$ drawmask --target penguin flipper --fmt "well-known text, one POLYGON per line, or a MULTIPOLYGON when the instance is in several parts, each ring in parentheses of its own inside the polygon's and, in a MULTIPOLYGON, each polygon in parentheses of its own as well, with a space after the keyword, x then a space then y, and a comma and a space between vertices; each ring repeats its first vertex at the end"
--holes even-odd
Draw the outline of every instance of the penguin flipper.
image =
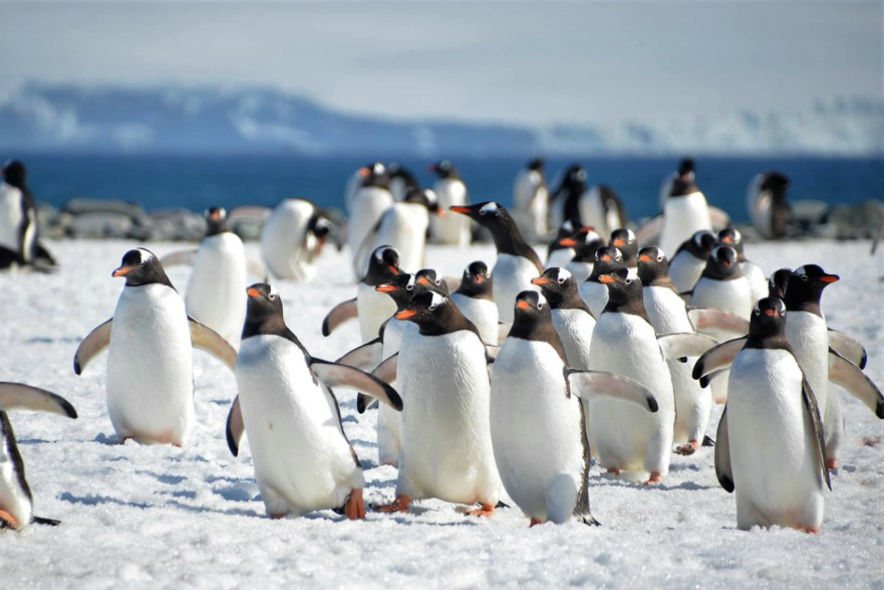
POLYGON ((342 302, 335 306, 325 317, 322 324, 322 332, 323 336, 327 336, 339 326, 346 321, 353 318, 358 317, 357 299, 353 298, 342 302))
POLYGON ((657 400, 651 392, 641 385, 625 377, 608 372, 579 370, 566 367, 563 371, 567 384, 567 389, 583 399, 589 400, 596 396, 604 396, 634 403, 652 412, 657 412, 658 408, 657 400))
POLYGON ((357 368, 364 371, 369 371, 375 368, 382 359, 383 345, 381 338, 376 338, 346 353, 334 362, 338 364, 342 364, 357 368))
POLYGON ((831 348, 828 356, 829 380, 849 392, 873 411, 878 418, 883 419, 883 394, 872 380, 867 376, 854 364, 831 348))
POLYGON ((717 429, 716 442, 714 449, 714 466, 717 479, 723 489, 732 494, 735 488, 733 476, 731 468, 727 421, 727 404, 721 416, 717 429))
POLYGON ((187 250, 179 250, 165 255, 160 259, 160 263, 165 269, 172 266, 183 265, 192 266, 197 253, 197 249, 189 249, 187 250))
POLYGON ((805 410, 809 415, 810 422, 812 429, 813 443, 816 447, 815 459, 817 460, 818 466, 829 489, 832 490, 831 482, 826 460, 826 446, 824 438, 824 430, 819 411, 815 395, 805 377, 803 376, 802 390, 803 400, 805 410))
POLYGON ((693 368, 691 376, 695 379, 699 379, 703 376, 710 375, 715 372, 730 366, 739 352, 743 349, 747 339, 747 336, 726 341, 711 348, 700 356, 693 368))
POLYGON ((682 360, 687 357, 700 356, 718 344, 718 341, 710 336, 698 333, 675 333, 658 336, 657 340, 665 359, 670 360, 677 359, 682 360))
POLYGON ((863 346, 856 340, 850 336, 840 331, 828 328, 829 342, 829 346, 840 355, 861 369, 864 369, 867 363, 867 352, 863 346))
POLYGON ((192 346, 210 353, 226 365, 233 371, 235 367, 237 356, 237 351, 222 337, 216 332, 207 326, 197 321, 192 318, 188 317, 192 346))
POLYGON ((705 332, 710 329, 722 331, 727 331, 739 336, 746 335, 749 331, 749 321, 746 319, 731 313, 710 308, 696 308, 688 310, 688 317, 697 332, 705 332))
POLYGON ((387 383, 393 382, 397 377, 398 357, 398 353, 395 353, 380 363, 371 374, 387 383))
POLYGON ((60 520, 43 517, 37 516, 32 516, 32 523, 37 524, 51 526, 57 526, 62 523, 60 520))
POLYGON ((74 357, 74 371, 76 375, 80 375, 82 371, 91 360, 109 345, 111 329, 113 318, 111 318, 94 328, 81 342, 78 347, 74 357))
POLYGON ((234 457, 238 456, 239 448, 243 433, 245 428, 240 403, 239 396, 237 395, 231 405, 226 422, 226 438, 228 447, 234 457))
POLYGON ((340 385, 363 391, 385 403, 397 411, 401 411, 403 407, 402 399, 395 389, 374 375, 350 366, 322 360, 311 357, 310 368, 317 377, 330 387, 340 385))
POLYGON ((77 418, 77 413, 74 407, 64 398, 47 390, 20 383, 8 382, 0 382, 0 409, 4 410, 19 409, 25 409, 62 415, 73 419, 77 418))
POLYGON ((635 231, 636 243, 641 247, 648 245, 660 235, 663 219, 663 214, 658 214, 645 222, 635 231))
POLYGON ((706 388, 713 380, 722 375, 729 369, 727 368, 722 368, 702 376, 698 380, 701 388, 706 388))

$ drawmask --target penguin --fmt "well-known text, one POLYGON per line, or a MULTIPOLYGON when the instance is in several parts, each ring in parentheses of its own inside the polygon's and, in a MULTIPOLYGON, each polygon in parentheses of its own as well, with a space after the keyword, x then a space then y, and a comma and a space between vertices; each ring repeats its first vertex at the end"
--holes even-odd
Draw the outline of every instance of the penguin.
POLYGON ((428 290, 414 296, 408 307, 395 315, 396 319, 413 321, 419 328, 418 335, 403 341, 399 354, 383 363, 378 369, 395 362, 395 377, 406 401, 401 420, 402 447, 394 502, 376 508, 383 512, 405 512, 413 500, 432 498, 469 505, 479 503, 480 508, 467 514, 491 516, 503 490, 493 453, 489 423, 489 380, 486 365, 486 351, 475 327, 448 297, 428 290))
POLYGON ((772 171, 755 176, 751 182, 747 192, 747 207, 754 227, 763 239, 778 239, 787 236, 787 224, 790 213, 790 207, 787 200, 787 191, 790 185, 789 179, 780 172, 772 171))
POLYGON ((680 179, 683 183, 690 184, 694 184, 696 171, 694 159, 688 158, 683 158, 679 163, 677 170, 667 175, 661 185, 659 200, 660 210, 664 211, 667 200, 673 191, 675 182, 680 179))
POLYGON ((685 240, 670 259, 669 268, 669 275, 678 294, 690 292, 703 272, 709 257, 718 240, 715 234, 708 230, 701 230, 693 234, 690 239, 685 240))
POLYGON ((586 191, 587 172, 580 164, 573 163, 564 171, 563 176, 555 190, 549 196, 548 207, 549 223, 550 227, 558 227, 567 222, 574 228, 583 227, 579 205, 579 200, 586 191))
POLYGON ((752 293, 753 303, 758 300, 768 295, 768 281, 766 276, 758 266, 747 259, 744 253, 744 247, 742 235, 737 229, 730 227, 721 229, 718 235, 719 243, 726 244, 734 248, 737 253, 740 266, 750 283, 752 293))
MULTIPOLYGON (((381 216, 393 203, 393 197, 389 189, 389 179, 386 168, 382 163, 376 163, 369 167, 364 167, 359 170, 362 180, 360 187, 355 193, 353 197, 347 233, 347 245, 355 267, 357 255, 360 247, 373 226, 377 223, 381 216)), ((358 268, 356 274, 357 279, 361 279, 366 269, 358 268)))
POLYGON ((637 262, 638 247, 635 235, 632 230, 624 228, 618 228, 611 232, 610 237, 609 245, 618 248, 621 252, 623 256, 622 263, 627 269, 631 278, 635 278, 637 275, 638 260, 637 262))
POLYGON ((78 376, 96 355, 108 346, 106 387, 109 418, 122 443, 131 438, 142 444, 171 444, 181 447, 186 444, 194 421, 192 362, 192 346, 206 350, 233 369, 237 353, 227 341, 208 327, 187 316, 184 302, 170 281, 158 259, 149 249, 138 248, 126 252, 119 267, 113 271, 112 276, 125 278, 125 283, 112 318, 96 327, 79 345, 74 358, 74 371, 78 376))
MULTIPOLYGON (((248 437, 256 479, 268 516, 278 518, 291 514, 298 516, 319 509, 338 509, 350 519, 365 518, 363 495, 364 478, 358 459, 343 430, 338 403, 329 386, 344 385, 368 391, 394 408, 402 409, 402 401, 394 389, 370 375, 352 367, 320 360, 311 356, 285 323, 281 298, 266 284, 258 283, 247 288, 248 307, 242 335, 242 342, 235 369, 238 391, 237 401, 244 431, 248 437)), ((241 432, 232 432, 229 421, 228 438, 238 444, 230 449, 237 454, 241 432)))
POLYGON ((22 409, 52 413, 76 419, 77 413, 73 406, 61 396, 42 389, 21 383, 0 382, 0 528, 20 529, 32 523, 56 526, 61 522, 57 520, 36 516, 33 512, 33 495, 25 476, 24 465, 7 411, 22 409))
POLYGON ((284 199, 277 204, 263 225, 260 234, 260 250, 264 263, 274 277, 281 279, 304 281, 312 280, 316 272, 316 263, 327 241, 338 229, 335 223, 314 203, 305 199, 284 199))
POLYGON ((584 370, 589 369, 590 360, 589 356, 591 337, 596 324, 596 320, 585 303, 579 296, 575 279, 567 269, 552 267, 547 269, 539 277, 532 279, 532 284, 539 287, 546 301, 554 328, 564 350, 568 367, 584 370))
POLYGON ((492 293, 493 278, 489 272, 487 265, 481 261, 474 261, 465 268, 460 285, 456 291, 450 297, 465 317, 476 326, 481 339, 486 345, 498 345, 498 309, 494 301, 492 293))
POLYGON ((596 228, 601 235, 608 235, 619 228, 625 228, 629 220, 626 210, 620 198, 612 188, 604 184, 591 186, 581 197, 579 201, 580 218, 583 225, 588 225, 596 228))
POLYGON ((713 229, 709 210, 705 196, 695 184, 693 170, 674 179, 669 193, 663 207, 663 217, 660 238, 660 246, 666 255, 673 256, 683 242, 699 231, 713 229))
MULTIPOLYGON (((606 386, 617 379, 612 375, 584 372, 574 373, 566 368, 566 354, 554 328, 550 307, 543 294, 525 290, 516 297, 513 327, 501 347, 491 371, 491 393, 490 416, 492 440, 496 462, 507 494, 529 518, 532 526, 548 521, 560 524, 574 516, 587 524, 599 524, 591 515, 587 488, 590 459, 582 407, 577 399, 614 392, 621 398, 633 396, 646 410, 655 411, 657 406, 653 396, 634 384, 619 379, 616 387, 606 386)), ((544 277, 555 274, 550 268, 544 277)))
POLYGON ((581 284, 591 275, 595 262, 595 255, 598 249, 606 245, 599 235, 591 228, 582 228, 576 234, 573 240, 576 244, 574 248, 575 252, 574 256, 564 266, 574 277, 576 284, 581 284))
POLYGON ((33 196, 27 184, 27 172, 23 163, 17 160, 6 161, 1 171, 4 180, 0 184, 0 269, 8 268, 14 265, 27 266, 40 272, 51 272, 57 269, 57 261, 39 240, 36 208, 33 196))
POLYGON ((756 303, 750 321, 750 332, 745 345, 734 359, 728 384, 729 398, 718 427, 715 451, 715 467, 718 480, 727 492, 735 491, 737 528, 747 530, 754 526, 785 526, 813 533, 819 532, 823 518, 824 502, 824 485, 831 489, 829 474, 825 465, 823 430, 816 398, 795 357, 785 335, 786 307, 780 299, 766 297, 756 303))
POLYGON ((522 233, 530 240, 539 240, 548 234, 547 220, 548 216, 548 190, 544 176, 544 158, 533 158, 517 173, 513 187, 514 217, 522 233))
POLYGON ((394 277, 403 272, 399 266, 399 252, 394 248, 384 245, 375 249, 369 261, 368 270, 358 285, 357 297, 338 304, 325 317, 322 324, 322 335, 327 336, 344 322, 354 317, 358 317, 362 342, 368 342, 375 339, 381 326, 396 310, 395 304, 386 295, 376 292, 375 286, 388 282, 394 277))
POLYGON ((404 200, 409 190, 421 188, 417 179, 411 171, 397 162, 393 162, 387 165, 390 181, 390 191, 395 201, 399 202, 404 200))
POLYGON ((576 230, 570 221, 565 221, 558 227, 556 235, 548 245, 546 260, 546 267, 553 267, 551 266, 563 267, 573 258, 575 254, 577 243, 575 239, 576 230))
POLYGON ((493 284, 493 297, 499 313, 499 321, 506 324, 513 323, 513 303, 517 294, 522 291, 531 288, 531 279, 539 275, 543 270, 539 257, 532 247, 526 242, 506 208, 496 202, 488 201, 464 207, 450 207, 451 211, 466 215, 491 232, 496 246, 497 258, 492 270, 493 284))
MULTIPOLYGON (((679 296, 668 275, 668 263, 664 251, 656 247, 648 247, 641 250, 638 257, 638 276, 643 286, 642 293, 643 304, 651 324, 658 335, 694 331, 684 300, 679 296)), ((709 422, 713 401, 709 388, 703 388, 691 375, 691 370, 696 358, 689 358, 687 364, 678 360, 667 361, 673 387, 676 417, 674 428, 674 440, 678 445, 675 450, 678 454, 691 455, 698 449, 704 438, 709 422)))
MULTIPOLYGON (((461 207, 468 205, 467 187, 450 161, 446 160, 441 160, 429 166, 429 170, 438 176, 433 188, 438 198, 439 205, 444 211, 456 206, 461 207)), ((463 246, 469 244, 471 239, 469 224, 466 220, 457 216, 431 218, 430 224, 430 234, 432 241, 439 243, 463 246)))
POLYGON ((424 264, 425 254, 425 244, 430 215, 444 215, 444 211, 439 208, 437 196, 431 189, 410 189, 401 202, 394 202, 384 211, 375 225, 368 233, 354 258, 355 262, 355 271, 367 268, 369 255, 379 246, 388 245, 396 249, 400 254, 400 266, 404 271, 415 272, 424 264))
POLYGON ((594 317, 598 318, 602 312, 608 301, 608 288, 599 281, 599 277, 608 274, 618 268, 626 268, 623 264, 623 253, 616 247, 610 246, 597 249, 593 270, 588 278, 578 286, 580 297, 587 305, 594 317))

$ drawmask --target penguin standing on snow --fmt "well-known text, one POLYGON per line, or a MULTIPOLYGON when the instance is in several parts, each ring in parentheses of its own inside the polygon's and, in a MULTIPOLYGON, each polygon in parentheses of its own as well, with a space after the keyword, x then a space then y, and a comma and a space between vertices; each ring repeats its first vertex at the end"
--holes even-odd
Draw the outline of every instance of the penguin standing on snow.
POLYGON ((694 183, 694 174, 693 170, 680 175, 673 180, 671 188, 663 207, 663 219, 660 237, 660 248, 669 256, 674 255, 681 244, 692 236, 695 232, 705 230, 713 230, 709 210, 705 196, 694 183))
POLYGON ((530 240, 537 240, 547 235, 548 229, 547 221, 548 215, 548 191, 544 176, 544 160, 540 158, 533 158, 520 170, 515 179, 513 189, 514 217, 523 234, 530 240))
POLYGON ((475 325, 483 342, 490 345, 498 345, 498 310, 492 295, 493 278, 489 272, 486 264, 481 261, 474 261, 465 268, 459 288, 451 295, 452 300, 458 307, 467 319, 475 325))
POLYGON ((635 278, 637 275, 638 259, 637 261, 638 251, 638 244, 634 233, 631 229, 619 228, 611 232, 609 245, 618 248, 621 252, 623 256, 622 263, 627 269, 631 278, 635 278))
POLYGON ((564 221, 558 228, 555 237, 549 242, 547 251, 546 262, 546 267, 553 267, 551 266, 564 267, 574 256, 577 243, 574 237, 576 230, 570 221, 564 221))
POLYGON ((710 254, 718 241, 716 235, 708 230, 701 230, 693 234, 690 239, 685 240, 670 259, 669 268, 669 275, 678 293, 685 293, 691 291, 703 272, 710 254))
POLYGON ((7 268, 13 265, 23 266, 28 265, 39 271, 51 271, 57 268, 56 260, 39 241, 37 218, 34 199, 26 181, 26 168, 19 160, 11 160, 4 165, 2 171, 3 181, 0 185, 0 269, 7 268))
POLYGON ((337 228, 318 206, 306 199, 283 199, 273 210, 262 227, 260 235, 260 247, 263 260, 270 272, 277 278, 301 281, 309 281, 315 276, 316 264, 326 242, 337 228))
POLYGON ((393 204, 393 197, 389 189, 389 179, 386 167, 380 163, 376 163, 369 167, 361 168, 358 172, 362 180, 352 199, 351 212, 348 223, 347 238, 347 243, 356 271, 355 275, 359 280, 367 270, 364 268, 357 268, 357 256, 360 248, 370 231, 378 221, 383 213, 393 204))
POLYGON ((785 237, 787 233, 787 227, 790 211, 786 193, 790 185, 789 179, 784 175, 778 172, 767 172, 758 175, 751 181, 747 194, 747 204, 751 219, 755 228, 763 239, 777 239, 785 237))
MULTIPOLYGON (((440 208, 446 210, 456 206, 460 207, 468 205, 467 187, 450 161, 443 160, 429 166, 429 170, 438 176, 433 188, 438 198, 440 208)), ((464 219, 457 216, 432 218, 430 222, 430 238, 437 243, 459 245, 465 245, 470 243, 471 237, 469 223, 464 219)))
MULTIPOLYGON (((595 256, 598 249, 606 245, 599 235, 591 228, 581 228, 571 240, 577 245, 574 246, 575 254, 564 266, 573 276, 576 283, 579 284, 583 283, 592 273, 596 259, 595 256)), ((552 267, 548 264, 548 268, 552 267)))

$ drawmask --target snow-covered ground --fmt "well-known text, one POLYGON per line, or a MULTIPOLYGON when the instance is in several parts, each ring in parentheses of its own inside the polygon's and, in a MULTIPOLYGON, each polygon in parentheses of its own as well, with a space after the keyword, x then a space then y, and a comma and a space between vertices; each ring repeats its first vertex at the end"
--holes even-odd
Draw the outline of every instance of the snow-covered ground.
MULTIPOLYGON (((267 519, 254 481, 247 443, 238 459, 229 455, 223 429, 236 382, 227 368, 203 352, 194 353, 197 423, 188 447, 117 445, 105 405, 103 354, 79 378, 72 372, 72 357, 80 339, 112 314, 123 280, 109 277, 130 242, 63 242, 51 244, 63 267, 57 275, 0 275, 0 379, 25 382, 57 391, 77 406, 79 420, 24 412, 11 414, 39 515, 62 519, 61 527, 32 526, 21 532, 0 531, 0 588, 199 588, 264 587, 341 588, 444 587, 881 588, 883 584, 883 425, 867 408, 843 393, 847 431, 840 467, 828 492, 822 533, 815 536, 785 529, 737 531, 734 498, 718 486, 709 447, 689 458, 675 456, 663 485, 652 487, 620 481, 591 470, 590 490, 593 513, 604 526, 592 528, 576 523, 530 527, 518 508, 499 509, 490 520, 465 516, 459 507, 436 501, 420 502, 406 515, 369 514, 364 522, 350 522, 330 511, 279 521, 267 519)), ((814 262, 843 277, 824 294, 824 309, 831 325, 856 336, 870 351, 868 373, 880 387, 883 382, 883 249, 870 257, 868 243, 803 242, 747 245, 747 254, 767 271, 814 262)), ((359 343, 356 322, 323 339, 320 320, 333 305, 355 294, 344 255, 327 250, 315 283, 280 283, 288 324, 315 356, 333 359, 359 343)), ((357 415, 354 391, 339 391, 345 428, 366 470, 366 502, 391 501, 397 472, 376 465, 375 412, 357 415)), ((459 249, 431 248, 427 263, 456 277, 472 259, 493 260, 490 245, 459 249)), ((187 269, 172 269, 172 281, 184 289, 187 269)), ((151 244, 153 250, 162 254, 178 247, 174 244, 151 244)))

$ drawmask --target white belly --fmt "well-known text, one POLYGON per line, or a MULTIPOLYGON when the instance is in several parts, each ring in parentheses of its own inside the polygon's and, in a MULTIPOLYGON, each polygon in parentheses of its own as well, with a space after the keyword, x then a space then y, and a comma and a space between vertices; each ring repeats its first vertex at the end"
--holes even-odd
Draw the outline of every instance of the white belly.
MULTIPOLYGON (((401 413, 382 403, 378 408, 377 437, 378 442, 379 464, 386 464, 397 466, 401 449, 401 413)), ((382 353, 382 360, 386 359, 400 350, 401 343, 406 335, 410 337, 417 336, 418 326, 410 321, 391 318, 385 326, 382 353)), ((402 395, 402 391, 395 378, 390 384, 402 395)))
POLYGON ((194 419, 191 339, 183 301, 177 292, 165 285, 150 284, 138 287, 124 287, 115 310, 112 324, 107 365, 107 398, 109 415, 116 432, 122 437, 132 437, 141 442, 170 442, 182 445, 186 444, 194 419))
POLYGON ((0 509, 10 513, 23 526, 30 523, 33 515, 32 510, 32 502, 21 485, 5 440, 5 436, 12 436, 12 433, 7 433, 0 431, 0 509))
POLYGON ((19 252, 19 229, 23 220, 22 201, 22 194, 20 190, 7 184, 3 181, 0 185, 0 246, 4 246, 16 252, 19 252))
POLYGON ((460 179, 439 179, 433 187, 437 195, 440 208, 446 211, 446 216, 442 218, 434 217, 430 219, 430 233, 436 243, 463 245, 470 243, 470 219, 466 216, 448 211, 450 206, 468 205, 466 185, 460 179))
MULTIPOLYGON (((352 204, 352 213, 348 222, 347 241, 351 257, 355 256, 370 230, 380 218, 384 211, 393 204, 392 194, 385 189, 373 187, 363 187, 355 194, 352 204)), ((366 268, 359 268, 360 277, 366 272, 366 268)))
POLYGON ((476 326, 479 332, 481 338, 484 343, 494 345, 498 345, 498 309, 493 300, 472 298, 459 293, 452 294, 452 299, 464 316, 476 326))
POLYGON ((818 529, 823 516, 822 478, 815 462, 815 447, 812 441, 810 422, 803 409, 801 383, 802 375, 796 362, 788 351, 751 349, 740 352, 733 363, 731 371, 727 417, 731 469, 734 476, 739 528, 748 528, 754 525, 778 525, 818 529))
POLYGON ((555 267, 566 268, 569 263, 575 255, 575 249, 570 247, 568 248, 561 248, 551 252, 546 264, 545 268, 555 267))
POLYGON ((583 310, 573 309, 556 309, 551 312, 554 327, 563 345, 566 355, 568 366, 578 369, 589 369, 590 363, 590 348, 592 335, 596 322, 590 314, 583 310))
POLYGON ((363 249, 363 254, 360 264, 360 268, 368 268, 369 258, 377 247, 385 245, 394 247, 398 252, 400 256, 399 266, 406 272, 414 273, 423 268, 425 257, 425 242, 429 219, 427 210, 423 205, 403 203, 397 203, 385 212, 382 218, 380 226, 371 241, 371 245, 363 249))
POLYGON ((691 238, 696 231, 712 229, 709 210, 704 195, 699 191, 684 196, 667 198, 664 208, 664 214, 660 240, 660 247, 668 257, 672 257, 683 242, 691 238))
POLYGON ((578 490, 581 486, 583 459, 580 407, 578 397, 566 398, 562 369, 564 364, 549 344, 508 337, 502 346, 491 373, 491 429, 495 457, 501 478, 508 495, 528 516, 543 521, 549 518, 561 521, 568 517, 574 509, 578 490), (565 492, 556 493, 563 488, 559 479, 568 479, 565 492), (548 507, 558 515, 548 515, 548 507))
POLYGON ((791 311, 787 313, 785 331, 787 338, 799 364, 816 396, 822 421, 826 421, 826 408, 828 399, 829 383, 829 370, 828 366, 829 340, 828 332, 825 320, 819 316, 808 312, 800 311, 791 311))
POLYGON ((569 261, 566 266, 566 269, 574 276, 575 280, 578 285, 586 281, 592 273, 594 264, 592 263, 581 261, 569 261))
POLYGON ((759 266, 749 261, 740 263, 741 267, 747 278, 750 284, 751 292, 751 297, 754 305, 759 300, 768 296, 768 280, 759 266))
POLYGON ((485 358, 485 348, 474 333, 465 330, 439 336, 416 336, 403 343, 398 362, 398 381, 405 401, 402 416, 402 453, 400 458, 397 494, 405 494, 415 499, 434 497, 447 501, 471 504, 477 502, 496 504, 502 490, 493 455, 489 425, 489 384, 485 358))
MULTIPOLYGON (((711 308, 726 311, 746 319, 750 318, 754 304, 751 297, 750 285, 746 277, 725 281, 712 280, 708 278, 702 277, 695 286, 691 301, 691 306, 711 308)), ((733 337, 732 333, 713 330, 709 332, 713 337, 721 340, 733 337)))
POLYGON ((245 253, 241 239, 230 231, 204 238, 198 250, 188 285, 186 301, 187 311, 190 316, 214 330, 236 347, 243 329, 246 312, 246 292, 247 285, 245 253))
POLYGON ((603 236, 609 236, 611 232, 617 228, 609 227, 608 220, 603 205, 599 189, 595 185, 586 190, 579 199, 578 204, 579 214, 583 225, 594 227, 599 234, 603 236))
POLYGON ((313 205, 303 199, 286 199, 274 208, 262 227, 260 239, 261 253, 266 266, 274 276, 281 279, 308 280, 313 277, 315 257, 311 251, 304 251, 302 247, 308 222, 314 211, 313 205))
POLYGON ((585 281, 579 284, 579 295, 584 302, 590 309, 592 314, 598 319, 608 302, 608 288, 604 284, 593 281, 585 281))
POLYGON ((706 264, 704 260, 699 260, 687 252, 683 252, 674 258, 670 266, 668 274, 673 282, 676 289, 679 293, 691 291, 702 274, 706 264))
POLYGON ((359 282, 357 298, 358 317, 362 341, 367 342, 377 338, 382 324, 396 312, 396 305, 388 295, 375 291, 374 287, 359 282))
POLYGON ((538 291, 539 289, 530 282, 540 274, 536 267, 531 261, 524 257, 507 254, 499 254, 492 269, 493 285, 493 298, 498 309, 499 321, 509 324, 513 322, 515 299, 520 292, 527 290, 538 291))
POLYGON ((362 473, 341 430, 334 402, 313 379, 300 349, 282 337, 268 335, 251 337, 242 343, 236 367, 236 375, 244 424, 254 465, 256 479, 269 514, 304 513, 314 510, 341 507, 352 489, 363 486, 362 473))

